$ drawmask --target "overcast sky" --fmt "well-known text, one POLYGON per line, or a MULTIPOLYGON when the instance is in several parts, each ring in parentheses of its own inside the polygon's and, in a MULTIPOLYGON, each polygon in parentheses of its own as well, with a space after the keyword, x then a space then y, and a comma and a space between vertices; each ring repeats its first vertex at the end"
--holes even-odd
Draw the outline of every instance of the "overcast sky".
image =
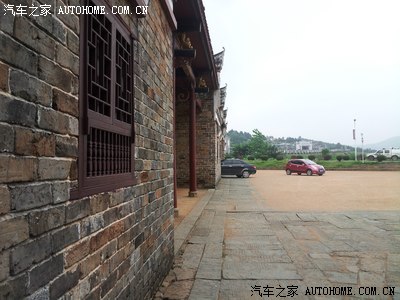
POLYGON ((302 137, 329 142, 353 145, 352 132, 355 118, 358 142, 361 146, 360 132, 364 133, 365 144, 375 143, 400 134, 400 0, 394 0, 228 0, 203 0, 214 53, 226 49, 223 69, 221 75, 221 87, 228 83, 226 103, 228 110, 228 129, 251 132, 256 128, 267 136, 282 137, 302 137))

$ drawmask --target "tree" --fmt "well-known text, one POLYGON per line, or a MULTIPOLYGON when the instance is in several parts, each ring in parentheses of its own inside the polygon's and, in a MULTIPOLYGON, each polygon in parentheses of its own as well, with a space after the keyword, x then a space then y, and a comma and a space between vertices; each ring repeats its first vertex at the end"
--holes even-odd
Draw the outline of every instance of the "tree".
POLYGON ((326 160, 331 160, 332 156, 331 154, 330 156, 330 150, 328 149, 324 149, 321 151, 323 159, 326 160))
POLYGON ((251 155, 252 155, 256 158, 266 157, 270 157, 275 158, 278 152, 277 147, 270 143, 265 135, 261 133, 258 129, 254 129, 252 137, 248 143, 249 147, 249 151, 251 155))
POLYGON ((244 143, 250 140, 251 138, 251 134, 247 132, 239 131, 241 132, 234 130, 230 130, 227 134, 229 137, 232 148, 237 145, 244 143))
POLYGON ((330 151, 329 149, 323 149, 321 152, 323 157, 324 156, 329 155, 330 151))
POLYGON ((250 155, 257 159, 264 157, 270 157, 275 158, 278 152, 278 148, 268 141, 268 138, 257 129, 254 129, 252 136, 248 133, 244 132, 239 132, 231 129, 228 133, 231 139, 232 151, 232 155, 238 158, 242 158, 250 155), (235 141, 242 140, 242 142, 235 144, 232 141, 233 138, 235 141))
POLYGON ((233 147, 232 152, 233 157, 238 158, 242 158, 250 154, 248 143, 240 143, 242 144, 238 144, 233 147))
POLYGON ((250 154, 251 154, 257 159, 264 155, 267 155, 267 150, 268 146, 266 137, 257 129, 255 129, 254 128, 252 137, 248 143, 249 147, 250 154))

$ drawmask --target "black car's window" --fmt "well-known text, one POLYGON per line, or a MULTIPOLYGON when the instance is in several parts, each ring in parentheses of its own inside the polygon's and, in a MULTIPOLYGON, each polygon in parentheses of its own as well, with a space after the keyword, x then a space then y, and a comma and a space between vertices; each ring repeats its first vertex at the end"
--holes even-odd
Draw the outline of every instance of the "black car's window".
POLYGON ((241 160, 234 159, 230 159, 228 160, 221 161, 223 162, 220 164, 225 165, 242 165, 246 163, 241 160))

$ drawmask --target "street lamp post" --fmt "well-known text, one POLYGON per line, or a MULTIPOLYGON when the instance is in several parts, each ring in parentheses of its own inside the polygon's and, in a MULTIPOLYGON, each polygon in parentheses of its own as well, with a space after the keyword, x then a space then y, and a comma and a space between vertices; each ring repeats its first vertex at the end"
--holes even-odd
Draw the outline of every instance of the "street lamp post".
POLYGON ((356 135, 356 119, 354 119, 354 123, 353 136, 355 147, 355 161, 357 161, 357 150, 356 135))
POLYGON ((364 163, 365 162, 364 155, 364 148, 363 143, 364 145, 364 138, 363 133, 361 133, 361 137, 362 147, 362 162, 364 163))

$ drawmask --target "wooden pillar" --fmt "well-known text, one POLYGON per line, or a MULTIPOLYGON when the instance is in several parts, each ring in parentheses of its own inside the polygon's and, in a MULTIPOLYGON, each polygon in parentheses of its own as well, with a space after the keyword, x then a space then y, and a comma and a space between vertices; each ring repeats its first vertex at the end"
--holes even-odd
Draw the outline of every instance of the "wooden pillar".
POLYGON ((190 103, 189 108, 189 160, 190 169, 189 170, 190 178, 189 197, 197 197, 197 187, 196 164, 196 108, 196 100, 193 86, 190 90, 190 95, 189 99, 190 103))

